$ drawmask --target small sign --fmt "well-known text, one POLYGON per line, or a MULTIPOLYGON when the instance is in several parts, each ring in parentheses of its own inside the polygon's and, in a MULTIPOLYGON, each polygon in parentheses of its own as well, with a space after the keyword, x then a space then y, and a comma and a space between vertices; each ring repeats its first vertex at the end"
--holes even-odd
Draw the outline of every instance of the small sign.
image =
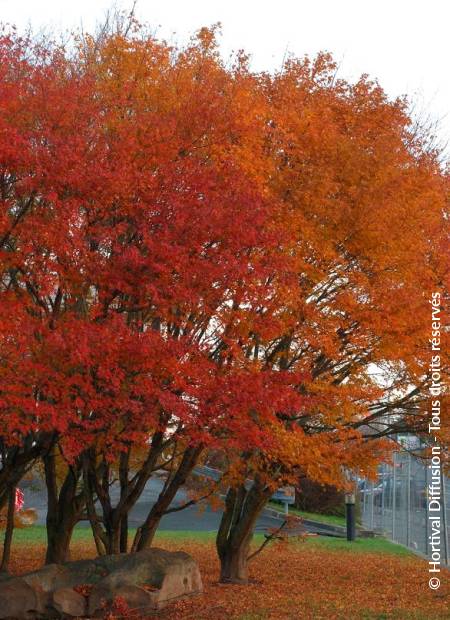
POLYGON ((280 487, 273 495, 271 499, 281 502, 289 504, 293 504, 295 501, 295 487, 291 486, 280 487))

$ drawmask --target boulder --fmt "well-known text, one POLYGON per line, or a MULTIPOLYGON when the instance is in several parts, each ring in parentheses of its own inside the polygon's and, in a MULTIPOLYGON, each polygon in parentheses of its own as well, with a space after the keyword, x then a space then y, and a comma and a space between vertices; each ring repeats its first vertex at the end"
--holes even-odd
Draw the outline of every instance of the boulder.
POLYGON ((103 601, 112 602, 121 588, 132 586, 150 585, 154 590, 149 592, 152 605, 154 609, 160 609, 172 600, 202 592, 202 582, 198 566, 191 556, 183 552, 171 552, 161 549, 154 548, 122 557, 121 564, 93 588, 89 601, 89 613, 93 614, 100 609, 103 601))
POLYGON ((98 585, 93 588, 89 600, 88 611, 89 615, 95 615, 107 605, 111 605, 118 596, 124 599, 130 609, 143 613, 158 609, 158 604, 157 597, 159 591, 147 591, 145 588, 134 585, 128 585, 115 588, 105 585, 98 585))
POLYGON ((22 578, 31 588, 44 591, 45 592, 50 592, 57 588, 63 586, 60 584, 67 582, 70 577, 70 571, 63 565, 53 564, 49 564, 38 570, 22 576, 22 578))
MULTIPOLYGON (((110 568, 100 561, 104 558, 99 558, 95 560, 85 560, 70 562, 63 564, 49 564, 38 570, 23 576, 23 579, 34 588, 39 588, 46 592, 51 592, 58 589, 67 587, 71 588, 88 583, 97 583, 110 573, 115 565, 111 562, 110 568)), ((118 556, 104 556, 112 558, 119 558, 124 556, 116 555, 118 556)))
POLYGON ((154 548, 132 554, 119 554, 101 557, 91 560, 68 562, 63 565, 49 565, 19 578, 9 578, 0 582, 0 620, 4 618, 15 618, 22 620, 37 618, 79 617, 103 614, 105 603, 110 604, 118 597, 122 597, 131 609, 142 612, 160 609, 173 600, 202 592, 202 582, 198 566, 191 556, 183 552, 171 552, 161 549, 154 548), (84 588, 77 592, 78 586, 89 586, 83 596, 84 588))
POLYGON ((157 593, 154 591, 149 591, 144 588, 137 586, 121 586, 115 593, 115 598, 119 597, 125 600, 130 609, 137 611, 140 610, 142 613, 156 609, 156 600, 157 593))
POLYGON ((38 602, 36 594, 33 588, 24 581, 26 580, 19 578, 11 578, 0 581, 0 619, 13 618, 32 618, 36 617, 38 602))
POLYGON ((70 588, 61 588, 53 592, 52 599, 52 605, 57 612, 71 616, 77 617, 86 615, 87 609, 86 599, 80 594, 70 588))

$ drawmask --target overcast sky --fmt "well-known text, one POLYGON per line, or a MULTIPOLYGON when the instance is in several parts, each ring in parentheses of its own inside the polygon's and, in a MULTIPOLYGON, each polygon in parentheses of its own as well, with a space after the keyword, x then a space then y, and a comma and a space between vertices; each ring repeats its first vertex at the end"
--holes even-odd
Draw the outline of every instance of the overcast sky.
MULTIPOLYGON (((357 79, 361 73, 367 73, 378 80, 391 96, 406 94, 415 101, 422 113, 439 122, 439 137, 441 142, 450 142, 450 32, 450 0, 174 0, 138 0, 137 15, 140 20, 149 22, 159 36, 182 43, 199 27, 220 21, 222 25, 221 44, 224 54, 242 48, 251 55, 254 69, 273 69, 279 67, 286 52, 301 56, 305 54, 313 55, 321 50, 331 51, 340 65, 340 75, 348 79, 357 79)), ((14 23, 21 29, 30 24, 36 30, 45 27, 60 29, 83 25, 85 30, 93 29, 96 22, 102 19, 113 0, 0 0, 0 21, 14 23)), ((131 1, 124 0, 118 4, 130 8, 131 1)))

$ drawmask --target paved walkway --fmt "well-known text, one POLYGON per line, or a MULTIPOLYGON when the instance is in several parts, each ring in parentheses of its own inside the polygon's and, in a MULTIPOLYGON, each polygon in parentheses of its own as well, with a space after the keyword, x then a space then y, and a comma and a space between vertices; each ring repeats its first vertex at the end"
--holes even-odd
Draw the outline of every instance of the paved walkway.
MULTIPOLYGON (((209 531, 214 532, 218 530, 222 512, 211 508, 206 501, 163 517, 159 529, 169 531, 209 531)), ((133 528, 141 525, 162 489, 163 479, 154 478, 148 482, 139 500, 129 514, 129 526, 133 528)), ((20 486, 24 493, 25 508, 35 508, 38 514, 37 524, 45 524, 47 500, 45 486, 42 481, 37 480, 31 483, 26 482, 20 486)), ((274 510, 266 510, 259 518, 255 528, 255 532, 265 532, 269 529, 280 527, 283 514, 277 516, 274 510)), ((302 526, 302 530, 328 535, 332 534, 318 525, 309 523, 302 526)), ((184 490, 180 490, 175 497, 172 505, 173 507, 185 503, 189 498, 184 490)), ((113 500, 118 498, 119 490, 116 486, 112 494, 113 500)), ((89 521, 83 521, 78 525, 89 528, 89 521)), ((300 533, 299 529, 294 533, 300 533)))

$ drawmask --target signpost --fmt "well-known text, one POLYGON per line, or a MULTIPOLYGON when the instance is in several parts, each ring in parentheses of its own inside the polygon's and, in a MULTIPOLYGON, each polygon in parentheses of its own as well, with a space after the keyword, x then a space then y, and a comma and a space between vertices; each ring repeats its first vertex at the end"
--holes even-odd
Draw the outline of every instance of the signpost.
POLYGON ((354 541, 356 537, 355 512, 355 493, 345 494, 346 517, 347 541, 354 541))
POLYGON ((285 515, 288 516, 289 512, 289 505, 295 504, 295 488, 292 486, 287 486, 281 487, 272 495, 272 500, 278 501, 284 504, 285 511, 285 515))

